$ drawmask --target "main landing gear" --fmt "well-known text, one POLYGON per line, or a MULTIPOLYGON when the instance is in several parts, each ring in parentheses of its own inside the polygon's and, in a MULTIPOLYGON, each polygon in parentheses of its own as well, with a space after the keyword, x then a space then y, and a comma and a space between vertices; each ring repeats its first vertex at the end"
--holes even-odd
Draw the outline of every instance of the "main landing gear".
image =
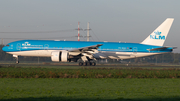
POLYGON ((79 60, 79 66, 95 66, 96 65, 96 59, 92 55, 87 55, 86 53, 84 56, 81 56, 81 59, 79 60), (87 56, 86 55, 87 55, 87 56))
POLYGON ((97 64, 94 62, 79 62, 79 66, 95 66, 97 64))

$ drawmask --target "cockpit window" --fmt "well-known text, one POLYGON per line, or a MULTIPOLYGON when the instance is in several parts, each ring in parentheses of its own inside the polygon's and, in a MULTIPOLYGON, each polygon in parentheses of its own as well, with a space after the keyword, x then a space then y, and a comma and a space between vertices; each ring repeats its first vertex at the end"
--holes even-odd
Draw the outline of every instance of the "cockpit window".
POLYGON ((5 45, 8 47, 9 47, 9 45, 5 45))

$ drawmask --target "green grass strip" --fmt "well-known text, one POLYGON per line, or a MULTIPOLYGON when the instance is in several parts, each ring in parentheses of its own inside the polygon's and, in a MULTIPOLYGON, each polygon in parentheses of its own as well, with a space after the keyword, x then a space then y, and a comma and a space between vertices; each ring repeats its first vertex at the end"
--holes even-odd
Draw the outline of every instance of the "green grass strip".
POLYGON ((122 100, 127 101, 131 100, 132 101, 137 101, 141 100, 152 101, 150 100, 157 101, 176 101, 180 100, 180 79, 126 79, 104 78, 100 79, 86 78, 80 78, 78 79, 74 78, 68 79, 70 78, 60 79, 46 79, 48 78, 42 79, 37 79, 31 78, 33 79, 23 78, 19 79, 15 78, 1 78, 0 81, 0 101, 4 100, 7 101, 31 100, 44 101, 52 101, 59 100, 63 101, 68 100, 83 101, 81 100, 88 101, 97 100, 97 101, 101 100, 106 101, 117 101, 122 100))

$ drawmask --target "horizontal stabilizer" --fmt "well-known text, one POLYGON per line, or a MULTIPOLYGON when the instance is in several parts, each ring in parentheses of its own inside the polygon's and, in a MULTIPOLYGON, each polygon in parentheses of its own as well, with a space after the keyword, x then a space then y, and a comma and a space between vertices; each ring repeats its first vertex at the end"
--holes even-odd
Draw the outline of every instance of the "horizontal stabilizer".
POLYGON ((168 49, 176 49, 178 47, 163 47, 159 48, 149 49, 146 50, 151 51, 161 50, 168 49))

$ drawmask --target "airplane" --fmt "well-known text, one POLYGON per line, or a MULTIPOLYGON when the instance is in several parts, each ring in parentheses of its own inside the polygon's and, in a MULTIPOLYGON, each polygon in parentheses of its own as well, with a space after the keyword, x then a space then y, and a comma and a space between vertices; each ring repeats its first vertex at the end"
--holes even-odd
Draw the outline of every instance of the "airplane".
POLYGON ((18 56, 28 56, 47 57, 51 57, 52 62, 79 62, 79 66, 85 65, 83 66, 90 65, 95 66, 96 64, 96 59, 121 59, 119 60, 129 59, 147 56, 165 53, 171 52, 177 47, 173 47, 163 46, 163 45, 166 39, 171 26, 174 20, 173 18, 167 18, 164 22, 151 33, 145 40, 140 43, 133 43, 113 42, 104 42, 84 41, 70 41, 50 40, 21 40, 12 42, 3 47, 3 51, 13 55, 16 59, 16 63, 19 63, 18 58, 18 56))

